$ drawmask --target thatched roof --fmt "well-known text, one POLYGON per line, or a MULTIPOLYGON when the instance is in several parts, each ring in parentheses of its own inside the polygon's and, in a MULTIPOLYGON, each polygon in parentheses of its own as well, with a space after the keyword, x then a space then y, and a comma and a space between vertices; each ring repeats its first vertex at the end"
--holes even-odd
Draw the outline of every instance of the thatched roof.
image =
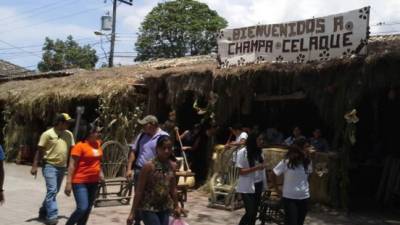
POLYGON ((6 100, 10 95, 24 99, 33 101, 37 98, 48 95, 52 96, 56 95, 60 98, 73 98, 81 96, 96 96, 133 84, 139 77, 126 75, 117 75, 111 74, 105 70, 95 72, 89 71, 83 71, 73 74, 68 74, 71 76, 58 77, 58 72, 55 76, 57 77, 34 79, 36 80, 23 80, 6 82, 0 85, 0 100, 6 100))
POLYGON ((3 60, 0 59, 0 77, 10 77, 18 75, 31 73, 33 72, 17 65, 11 63, 7 61, 3 60))
POLYGON ((8 76, 0 77, 0 83, 1 83, 18 80, 31 80, 43 78, 47 78, 62 77, 72 75, 76 72, 74 71, 52 71, 48 72, 38 73, 31 72, 16 74, 8 76))
MULTIPOLYGON (((169 99, 172 103, 177 94, 184 90, 194 90, 206 93, 212 89, 213 79, 225 79, 229 76, 249 75, 262 72, 269 74, 292 74, 307 70, 311 71, 326 70, 323 68, 332 68, 332 65, 342 64, 344 65, 352 60, 332 60, 328 62, 321 63, 301 64, 280 64, 266 63, 259 65, 254 65, 237 68, 225 69, 218 69, 214 57, 208 56, 198 56, 175 59, 159 60, 145 62, 137 65, 112 68, 103 68, 98 70, 90 71, 78 70, 72 75, 65 77, 53 77, 28 80, 11 81, 0 84, 0 102, 4 102, 12 100, 16 104, 25 104, 33 106, 41 103, 46 98, 51 98, 61 102, 66 99, 85 98, 91 98, 114 91, 123 90, 127 88, 132 88, 134 83, 143 83, 145 78, 150 86, 160 77, 166 80, 167 84, 167 88, 171 91, 169 99)), ((391 52, 400 52, 400 35, 389 35, 385 36, 374 36, 370 38, 369 51, 369 56, 366 60, 371 61, 391 52)), ((276 83, 272 82, 265 85, 280 85, 276 83)))
POLYGON ((99 116, 102 123, 110 127, 108 136, 113 139, 122 140, 129 137, 135 128, 133 123, 142 113, 142 108, 147 113, 163 112, 168 105, 176 106, 183 91, 192 91, 206 96, 212 91, 219 96, 218 101, 213 108, 217 122, 224 123, 237 112, 248 113, 251 108, 252 101, 261 101, 288 98, 303 98, 307 96, 318 108, 323 119, 330 122, 338 134, 344 125, 337 121, 343 121, 343 114, 349 107, 353 107, 358 97, 366 90, 374 90, 400 84, 400 76, 398 68, 400 61, 400 35, 394 36, 379 36, 371 37, 369 45, 369 54, 368 58, 338 59, 322 62, 315 62, 306 64, 284 63, 266 63, 226 69, 218 69, 215 57, 207 56, 188 57, 176 59, 150 61, 131 66, 106 68, 90 71, 83 70, 54 72, 18 78, 23 80, 0 79, 0 107, 4 115, 3 120, 6 138, 4 138, 7 148, 15 150, 20 145, 28 142, 20 136, 21 132, 34 141, 36 136, 32 136, 32 129, 40 131, 49 124, 54 113, 62 111, 73 113, 77 105, 91 105, 90 116, 99 116))

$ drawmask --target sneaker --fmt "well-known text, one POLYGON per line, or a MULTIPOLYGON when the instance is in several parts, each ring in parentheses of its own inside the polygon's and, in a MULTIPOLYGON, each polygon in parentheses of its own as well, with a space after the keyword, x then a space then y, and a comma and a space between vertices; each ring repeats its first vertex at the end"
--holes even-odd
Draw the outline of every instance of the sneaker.
POLYGON ((46 219, 46 214, 44 213, 39 213, 38 218, 38 220, 43 221, 47 220, 46 219))
POLYGON ((58 219, 56 218, 52 219, 47 219, 45 222, 46 225, 56 225, 58 223, 58 219))

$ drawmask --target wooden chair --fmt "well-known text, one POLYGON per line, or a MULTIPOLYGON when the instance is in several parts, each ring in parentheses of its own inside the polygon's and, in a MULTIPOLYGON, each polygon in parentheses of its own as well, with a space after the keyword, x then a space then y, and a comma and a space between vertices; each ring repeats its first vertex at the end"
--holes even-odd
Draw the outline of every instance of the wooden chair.
POLYGON ((102 146, 103 152, 102 169, 105 177, 105 181, 100 183, 96 198, 94 205, 96 207, 101 206, 105 206, 111 204, 125 205, 129 205, 131 200, 133 183, 131 180, 126 179, 125 174, 124 174, 127 163, 128 154, 129 150, 128 146, 123 145, 116 141, 106 141, 102 146), (106 204, 107 201, 110 204, 106 204))
POLYGON ((223 151, 217 156, 215 163, 216 165, 214 173, 210 180, 210 188, 209 207, 226 209, 230 210, 234 210, 242 207, 242 203, 240 198, 240 194, 236 193, 235 187, 236 187, 239 175, 239 169, 235 165, 237 150, 237 148, 231 148, 223 151))

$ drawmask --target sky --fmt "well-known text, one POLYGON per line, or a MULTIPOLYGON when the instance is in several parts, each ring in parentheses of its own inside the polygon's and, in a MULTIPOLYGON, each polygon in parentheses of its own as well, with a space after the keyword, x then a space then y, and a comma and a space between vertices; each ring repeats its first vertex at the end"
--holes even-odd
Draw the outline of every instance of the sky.
MULTIPOLYGON (((112 0, 0 0, 0 59, 16 64, 31 70, 35 70, 42 54, 42 46, 46 37, 65 40, 68 35, 72 35, 80 44, 89 44, 96 50, 99 58, 98 66, 107 62, 107 57, 110 47, 108 36, 98 36, 93 33, 100 30, 100 17, 112 11, 112 0)), ((228 28, 248 26, 256 24, 265 24, 286 22, 330 15, 348 11, 366 6, 371 6, 370 25, 372 34, 383 34, 400 33, 400 0, 279 0, 198 0, 205 3, 228 21, 228 28), (379 23, 386 23, 383 25, 376 25, 379 23)), ((140 25, 146 15, 159 3, 165 2, 167 0, 133 0, 133 6, 119 3, 117 13, 116 40, 114 65, 126 65, 134 63, 135 52, 134 45, 140 25)))

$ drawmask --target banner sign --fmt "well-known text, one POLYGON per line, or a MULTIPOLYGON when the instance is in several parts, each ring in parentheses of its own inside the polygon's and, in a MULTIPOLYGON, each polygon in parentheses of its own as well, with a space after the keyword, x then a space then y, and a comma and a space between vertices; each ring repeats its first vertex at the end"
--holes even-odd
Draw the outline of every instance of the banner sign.
POLYGON ((279 24, 258 25, 247 27, 221 30, 218 36, 218 60, 223 68, 234 66, 239 66, 252 63, 271 62, 288 62, 303 63, 311 61, 325 61, 333 58, 348 57, 354 54, 363 55, 367 53, 366 48, 369 35, 369 21, 370 7, 363 8, 335 15, 279 24))

